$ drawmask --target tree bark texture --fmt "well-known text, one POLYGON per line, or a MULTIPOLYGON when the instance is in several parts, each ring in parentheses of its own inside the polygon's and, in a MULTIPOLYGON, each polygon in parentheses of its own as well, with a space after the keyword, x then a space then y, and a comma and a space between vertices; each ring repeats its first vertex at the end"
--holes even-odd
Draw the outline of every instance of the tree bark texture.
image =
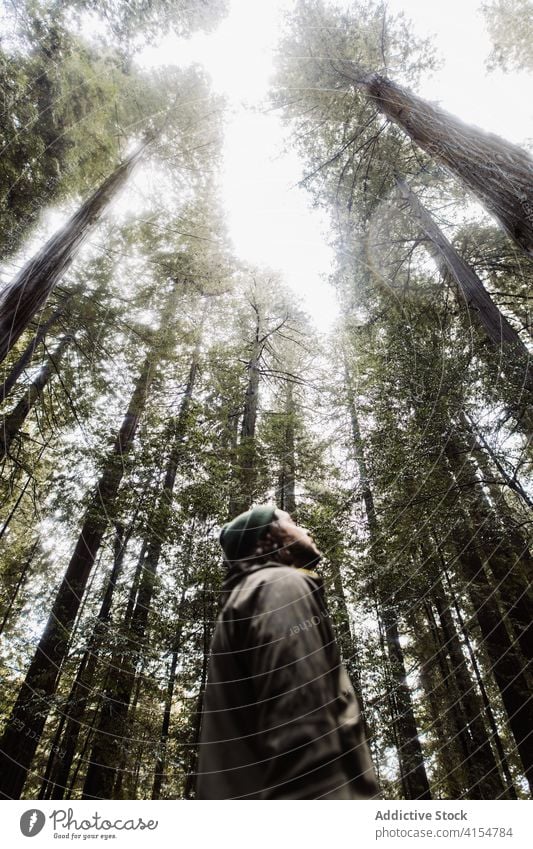
POLYGON ((442 109, 424 100, 379 74, 375 73, 355 82, 363 87, 380 112, 400 126, 417 145, 445 167, 467 187, 500 224, 506 232, 529 257, 533 259, 533 161, 526 151, 496 135, 466 124, 442 109))
POLYGON ((67 570, 56 594, 51 613, 23 683, 5 731, 0 741, 0 791, 6 798, 19 798, 48 715, 68 649, 71 633, 95 559, 108 523, 124 472, 124 456, 130 450, 144 406, 152 375, 152 358, 148 354, 142 367, 112 451, 107 460, 86 514, 80 534, 67 570))
MULTIPOLYGON (((432 798, 423 757, 410 691, 408 687, 404 656, 400 641, 398 621, 394 607, 382 598, 377 582, 373 580, 373 589, 379 617, 381 621, 383 638, 386 650, 392 690, 390 697, 403 787, 407 798, 421 799, 432 798)), ((372 556, 378 575, 384 559, 380 543, 380 529, 366 465, 363 442, 358 420, 354 396, 347 367, 345 373, 345 382, 349 413, 351 421, 355 457, 359 472, 360 487, 368 522, 372 556)))
POLYGON ((518 391, 526 389, 533 396, 533 371, 530 365, 531 356, 520 336, 501 312, 485 288, 481 280, 471 267, 464 261, 438 226, 431 215, 404 181, 397 179, 397 184, 402 197, 408 204, 430 242, 432 253, 436 255, 439 265, 449 272, 457 284, 460 304, 468 310, 476 325, 480 326, 489 342, 501 355, 501 365, 518 391))
POLYGON ((126 648, 116 653, 111 665, 115 672, 107 686, 84 785, 83 798, 113 798, 119 752, 128 736, 127 718, 138 664, 137 660, 145 637, 161 552, 169 522, 173 490, 184 448, 190 406, 198 369, 198 348, 196 348, 192 360, 185 392, 174 425, 174 439, 168 460, 161 494, 150 524, 150 533, 134 608, 130 620, 125 626, 126 648))
POLYGON ((0 459, 9 454, 11 444, 20 431, 28 415, 39 399, 54 372, 58 372, 61 360, 67 348, 74 340, 73 335, 66 335, 61 340, 53 353, 49 355, 48 361, 43 365, 19 401, 10 413, 6 415, 0 423, 0 459))
POLYGON ((60 230, 52 236, 39 252, 28 262, 16 276, 0 293, 0 363, 15 344, 33 317, 46 301, 51 292, 70 266, 82 245, 101 217, 106 208, 124 185, 144 152, 147 144, 143 144, 107 178, 60 230))

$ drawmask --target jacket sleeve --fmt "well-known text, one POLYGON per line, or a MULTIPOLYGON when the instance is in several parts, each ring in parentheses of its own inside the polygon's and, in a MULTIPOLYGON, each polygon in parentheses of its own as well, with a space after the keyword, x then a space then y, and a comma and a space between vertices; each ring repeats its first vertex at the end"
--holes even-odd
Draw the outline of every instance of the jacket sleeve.
POLYGON ((245 640, 246 673, 252 685, 257 707, 259 749, 265 762, 264 798, 311 799, 331 793, 330 798, 353 798, 349 793, 349 779, 343 765, 343 742, 339 732, 336 672, 332 667, 334 637, 317 590, 298 570, 280 570, 280 575, 260 585, 250 606, 252 613, 247 621, 245 640))

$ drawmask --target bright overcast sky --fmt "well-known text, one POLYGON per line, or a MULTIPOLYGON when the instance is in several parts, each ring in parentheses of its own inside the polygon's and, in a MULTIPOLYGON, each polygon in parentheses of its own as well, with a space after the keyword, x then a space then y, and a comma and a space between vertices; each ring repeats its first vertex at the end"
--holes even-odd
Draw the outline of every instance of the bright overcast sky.
MULTIPOLYGON (((266 95, 275 57, 283 10, 291 7, 293 0, 230 0, 229 15, 211 35, 198 34, 186 42, 168 36, 156 47, 145 50, 140 58, 143 65, 202 63, 211 76, 214 89, 230 98, 224 150, 223 201, 228 217, 228 229, 237 255, 246 262, 279 269, 290 286, 305 297, 306 308, 320 330, 326 331, 338 314, 334 296, 324 280, 332 265, 332 254, 327 244, 327 218, 312 207, 306 191, 295 187, 302 173, 302 165, 294 153, 281 153, 283 133, 278 114, 258 108, 266 95)), ((388 0, 390 12, 404 11, 412 20, 417 35, 432 35, 443 66, 419 86, 417 94, 437 102, 464 119, 520 143, 533 136, 531 78, 526 74, 487 73, 484 65, 491 48, 478 0, 388 0)))

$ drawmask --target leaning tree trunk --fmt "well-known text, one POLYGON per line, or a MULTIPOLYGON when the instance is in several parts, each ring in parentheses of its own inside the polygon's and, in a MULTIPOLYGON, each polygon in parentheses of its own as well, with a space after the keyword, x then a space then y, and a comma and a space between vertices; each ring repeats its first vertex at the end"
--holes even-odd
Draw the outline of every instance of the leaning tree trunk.
POLYGON ((43 365, 16 406, 0 423, 0 459, 9 454, 10 446, 20 430, 30 412, 41 396, 53 373, 58 371, 59 366, 66 349, 75 340, 73 335, 65 335, 53 353, 49 355, 48 361, 43 365))
POLYGON ((533 372, 530 366, 531 355, 518 333, 501 312, 488 293, 479 277, 469 265, 458 253, 414 193, 403 180, 397 179, 397 185, 401 195, 420 224, 430 243, 432 254, 436 256, 440 266, 449 272, 457 284, 460 304, 468 309, 469 314, 481 329, 489 342, 499 355, 499 362, 518 392, 527 389, 533 396, 533 372))
POLYGON ((0 635, 2 634, 6 626, 21 589, 28 579, 30 569, 34 556, 39 544, 39 539, 33 543, 28 554, 24 559, 22 567, 19 564, 19 560, 16 561, 18 576, 13 588, 10 591, 10 595, 0 623, 0 635))
POLYGON ((444 166, 465 185, 497 220, 506 232, 529 257, 533 259, 533 161, 526 151, 496 135, 465 124, 454 116, 378 74, 371 74, 362 79, 355 79, 352 72, 352 78, 356 84, 362 86, 379 110, 403 129, 416 144, 444 166))
POLYGON ((74 293, 69 293, 62 304, 52 314, 46 322, 41 325, 20 356, 11 368, 0 388, 0 404, 7 399, 13 387, 25 369, 31 361, 34 353, 37 348, 43 341, 50 328, 56 324, 65 311, 67 303, 72 297, 74 293))
POLYGON ((172 496, 179 465, 183 455, 192 395, 197 375, 199 346, 197 346, 193 355, 186 388, 180 407, 179 413, 173 424, 174 436, 172 449, 167 464, 163 486, 157 507, 150 523, 151 532, 143 564, 143 570, 134 610, 125 630, 128 643, 125 651, 118 651, 112 663, 115 673, 106 690, 83 790, 83 798, 112 798, 116 777, 116 769, 120 759, 120 747, 127 736, 127 717, 135 680, 136 665, 132 650, 133 645, 139 653, 145 636, 155 585, 155 581, 163 544, 171 516, 172 496))
POLYGON ((57 592, 51 613, 21 688, 6 729, 0 741, 0 793, 9 798, 19 798, 44 727, 59 680, 62 665, 66 656, 71 633, 96 556, 109 521, 124 472, 124 455, 130 450, 144 406, 152 374, 152 357, 150 353, 146 358, 135 387, 112 452, 109 456, 86 514, 78 540, 63 580, 57 592))
MULTIPOLYGON (((394 692, 390 694, 402 783, 407 798, 420 799, 430 799, 431 795, 418 730, 408 683, 404 657, 400 639, 397 616, 394 608, 381 593, 378 581, 373 580, 372 584, 379 617, 381 621, 383 639, 386 649, 391 682, 394 692)), ((354 397, 349 374, 346 367, 345 382, 348 405, 351 422, 355 457, 359 473, 361 493, 365 508, 369 530, 372 557, 377 573, 385 563, 380 543, 381 534, 372 492, 369 481, 354 397)))
POLYGON ((141 157, 146 147, 146 142, 109 176, 70 219, 22 269, 12 282, 0 292, 0 363, 4 359, 67 270, 78 253, 80 248, 112 200, 123 186, 141 157))
MULTIPOLYGON (((234 471, 233 491, 230 498, 229 513, 229 519, 248 509, 253 499, 255 478, 256 453, 255 444, 255 433, 258 408, 260 375, 259 370, 259 361, 263 347, 260 342, 256 340, 252 356, 248 364, 248 380, 245 393, 244 405, 239 444, 236 451, 236 467, 234 471)), ((258 324, 256 337, 259 332, 259 324, 258 324)))

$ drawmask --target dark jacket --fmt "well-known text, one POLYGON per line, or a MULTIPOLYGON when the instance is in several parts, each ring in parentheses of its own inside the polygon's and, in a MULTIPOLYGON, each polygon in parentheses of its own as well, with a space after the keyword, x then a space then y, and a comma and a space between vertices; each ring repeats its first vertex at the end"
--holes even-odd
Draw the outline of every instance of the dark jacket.
POLYGON ((350 799, 371 798, 378 793, 356 697, 340 656, 324 600, 322 579, 312 571, 271 563, 241 567, 238 563, 229 569, 223 585, 223 604, 213 636, 203 711, 196 796, 202 799, 306 799, 327 798, 350 799))

